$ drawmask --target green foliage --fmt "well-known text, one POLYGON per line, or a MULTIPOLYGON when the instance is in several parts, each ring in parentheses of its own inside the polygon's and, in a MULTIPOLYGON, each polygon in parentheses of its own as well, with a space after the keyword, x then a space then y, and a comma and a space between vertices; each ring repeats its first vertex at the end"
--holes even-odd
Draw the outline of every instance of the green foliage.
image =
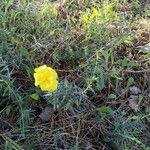
POLYGON ((95 56, 94 54, 87 63, 80 67, 83 67, 85 71, 84 75, 86 79, 87 86, 85 90, 85 91, 90 90, 92 90, 94 82, 95 84, 96 82, 96 89, 100 91, 104 89, 105 88, 108 81, 113 82, 115 80, 121 80, 121 76, 120 73, 122 70, 122 68, 116 64, 115 65, 115 60, 113 51, 111 50, 98 50, 95 52, 95 56))
POLYGON ((87 30, 91 28, 93 24, 94 25, 97 25, 109 23, 114 21, 119 21, 119 17, 118 13, 114 10, 115 4, 116 3, 111 3, 105 2, 100 5, 101 6, 97 5, 97 6, 90 9, 87 9, 85 13, 84 11, 82 17, 83 25, 87 30))
MULTIPOLYGON (((134 120, 129 116, 128 115, 128 120, 124 121, 126 122, 121 122, 124 120, 125 112, 115 111, 112 114, 111 112, 111 116, 109 115, 99 122, 100 125, 104 125, 105 126, 108 122, 109 126, 109 130, 110 132, 105 134, 103 140, 107 142, 113 143, 115 144, 112 144, 115 148, 120 150, 128 148, 129 149, 137 149, 137 148, 141 150, 145 149, 146 147, 142 142, 140 136, 144 130, 146 130, 144 126, 144 120, 140 119, 138 120, 134 120)), ((145 135, 148 136, 150 135, 145 135)))
POLYGON ((23 150, 23 148, 14 141, 8 137, 4 137, 5 141, 5 149, 10 150, 14 149, 15 150, 23 150))
POLYGON ((129 36, 123 37, 123 39, 122 39, 124 44, 128 45, 132 45, 134 41, 134 37, 131 36, 131 35, 127 35, 129 36))
POLYGON ((54 110, 64 109, 69 110, 67 109, 72 109, 73 106, 78 112, 79 110, 79 113, 82 113, 87 110, 86 105, 86 97, 83 93, 82 89, 79 87, 74 83, 70 83, 66 80, 63 81, 65 82, 60 82, 59 87, 57 91, 53 93, 43 95, 45 96, 43 97, 47 100, 48 104, 51 104, 53 106, 54 110))
POLYGON ((103 107, 97 108, 97 110, 101 115, 101 113, 107 115, 107 114, 111 114, 113 111, 111 107, 101 106, 103 107))
POLYGON ((34 93, 29 96, 33 99, 33 100, 38 101, 39 99, 40 98, 38 93, 34 93))
POLYGON ((134 78, 133 77, 129 77, 127 81, 127 86, 126 87, 128 88, 132 85, 134 84, 134 78))
POLYGON ((110 94, 109 96, 108 94, 108 99, 113 100, 111 99, 116 99, 116 95, 114 94, 110 94))
MULTIPOLYGON (((138 70, 142 70, 146 67, 138 60, 142 55, 138 53, 134 50, 136 39, 135 33, 132 28, 134 24, 134 20, 140 19, 140 14, 145 17, 149 15, 147 9, 143 15, 140 9, 140 1, 136 0, 131 2, 114 0, 108 1, 100 1, 96 0, 90 1, 73 1, 50 2, 46 0, 42 2, 25 0, 4 0, 0 2, 0 102, 0 126, 2 141, 0 139, 0 149, 16 150, 29 149, 102 149, 112 149, 115 144, 115 149, 138 149, 140 150, 149 149, 147 140, 150 134, 147 128, 147 123, 149 119, 147 104, 149 103, 149 75, 145 72, 137 75, 133 73, 129 74, 124 73, 124 69, 138 70), (44 64, 53 66, 59 74, 59 89, 53 93, 43 93, 34 87, 33 74, 35 66, 43 65, 44 64), (127 98, 127 94, 122 98, 119 92, 123 89, 127 92, 129 87, 136 83, 144 92, 138 97, 141 110, 133 115, 127 103, 123 101, 127 98), (41 110, 48 106, 53 108, 50 121, 46 123, 42 123, 39 117, 41 110), (128 58, 128 48, 131 48, 133 58, 128 58)), ((146 38, 147 33, 143 32, 146 38)))

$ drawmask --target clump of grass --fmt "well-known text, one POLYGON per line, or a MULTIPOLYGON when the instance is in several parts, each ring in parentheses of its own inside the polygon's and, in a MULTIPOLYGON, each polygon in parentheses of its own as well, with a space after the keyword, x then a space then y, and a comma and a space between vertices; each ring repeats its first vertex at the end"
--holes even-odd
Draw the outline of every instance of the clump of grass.
MULTIPOLYGON (((43 3, 35 1, 27 1, 5 0, 0 3, 0 96, 1 100, 0 105, 0 127, 2 140, 0 140, 1 149, 101 149, 148 149, 149 130, 147 126, 149 122, 149 112, 148 108, 149 102, 149 77, 148 72, 141 73, 141 69, 149 67, 149 54, 140 54, 135 51, 135 47, 140 39, 143 32, 148 32, 149 28, 146 24, 142 25, 142 29, 134 29, 135 23, 145 15, 136 13, 140 8, 140 1, 136 0, 131 2, 114 0, 108 1, 64 1, 59 3, 44 1, 43 3), (59 87, 56 92, 49 94, 39 91, 39 89, 34 87, 33 74, 34 68, 44 64, 53 66, 59 74, 59 87), (141 108, 139 112, 134 112, 129 106, 127 100, 130 93, 128 91, 133 84, 142 88, 142 94, 143 100, 140 104, 141 108), (53 114, 48 122, 44 123, 38 118, 42 109, 47 106, 53 108, 53 114), (38 102, 31 99, 33 93, 38 93, 38 102), (142 138, 144 134, 146 139, 142 138)), ((148 17, 145 21, 148 22, 148 17)))

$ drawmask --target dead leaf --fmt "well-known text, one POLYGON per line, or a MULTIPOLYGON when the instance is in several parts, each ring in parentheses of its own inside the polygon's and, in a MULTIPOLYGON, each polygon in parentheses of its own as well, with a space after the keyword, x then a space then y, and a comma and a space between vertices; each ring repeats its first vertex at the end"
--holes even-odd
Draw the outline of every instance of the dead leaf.
POLYGON ((132 95, 128 98, 130 108, 134 110, 135 112, 139 111, 138 98, 138 96, 132 95))
POLYGON ((49 107, 45 107, 42 111, 40 115, 39 116, 42 121, 45 122, 50 120, 52 116, 53 112, 52 108, 49 107))
POLYGON ((145 44, 147 45, 141 46, 137 46, 136 49, 140 51, 138 52, 145 53, 150 53, 150 43, 145 44))
POLYGON ((141 93, 141 91, 138 87, 134 86, 133 86, 129 88, 130 94, 135 95, 137 95, 141 93))

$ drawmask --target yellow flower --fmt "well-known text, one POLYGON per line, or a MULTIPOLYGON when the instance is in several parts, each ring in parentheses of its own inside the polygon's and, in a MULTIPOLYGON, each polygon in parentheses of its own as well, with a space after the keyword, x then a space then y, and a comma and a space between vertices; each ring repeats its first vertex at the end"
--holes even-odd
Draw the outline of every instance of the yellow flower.
POLYGON ((35 86, 39 86, 40 87, 42 91, 52 92, 56 90, 58 86, 58 82, 57 80, 58 76, 56 71, 50 67, 45 66, 47 65, 43 65, 39 67, 34 70, 35 71, 34 76, 35 82, 35 86))

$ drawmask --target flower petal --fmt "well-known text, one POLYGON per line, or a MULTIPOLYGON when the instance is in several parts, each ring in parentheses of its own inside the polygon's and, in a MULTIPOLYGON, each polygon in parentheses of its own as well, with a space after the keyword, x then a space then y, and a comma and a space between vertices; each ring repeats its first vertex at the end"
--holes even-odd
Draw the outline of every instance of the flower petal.
POLYGON ((59 81, 55 80, 52 82, 46 82, 46 81, 41 83, 40 86, 41 90, 44 91, 52 92, 56 90, 58 86, 58 82, 59 81))
POLYGON ((59 78, 58 77, 57 72, 53 69, 51 67, 47 67, 47 75, 54 78, 55 79, 59 78))
POLYGON ((44 70, 48 67, 45 65, 43 65, 39 67, 34 69, 35 72, 39 72, 44 70))
POLYGON ((35 86, 41 85, 39 84, 45 81, 45 77, 44 74, 36 73, 34 73, 35 82, 35 86))

